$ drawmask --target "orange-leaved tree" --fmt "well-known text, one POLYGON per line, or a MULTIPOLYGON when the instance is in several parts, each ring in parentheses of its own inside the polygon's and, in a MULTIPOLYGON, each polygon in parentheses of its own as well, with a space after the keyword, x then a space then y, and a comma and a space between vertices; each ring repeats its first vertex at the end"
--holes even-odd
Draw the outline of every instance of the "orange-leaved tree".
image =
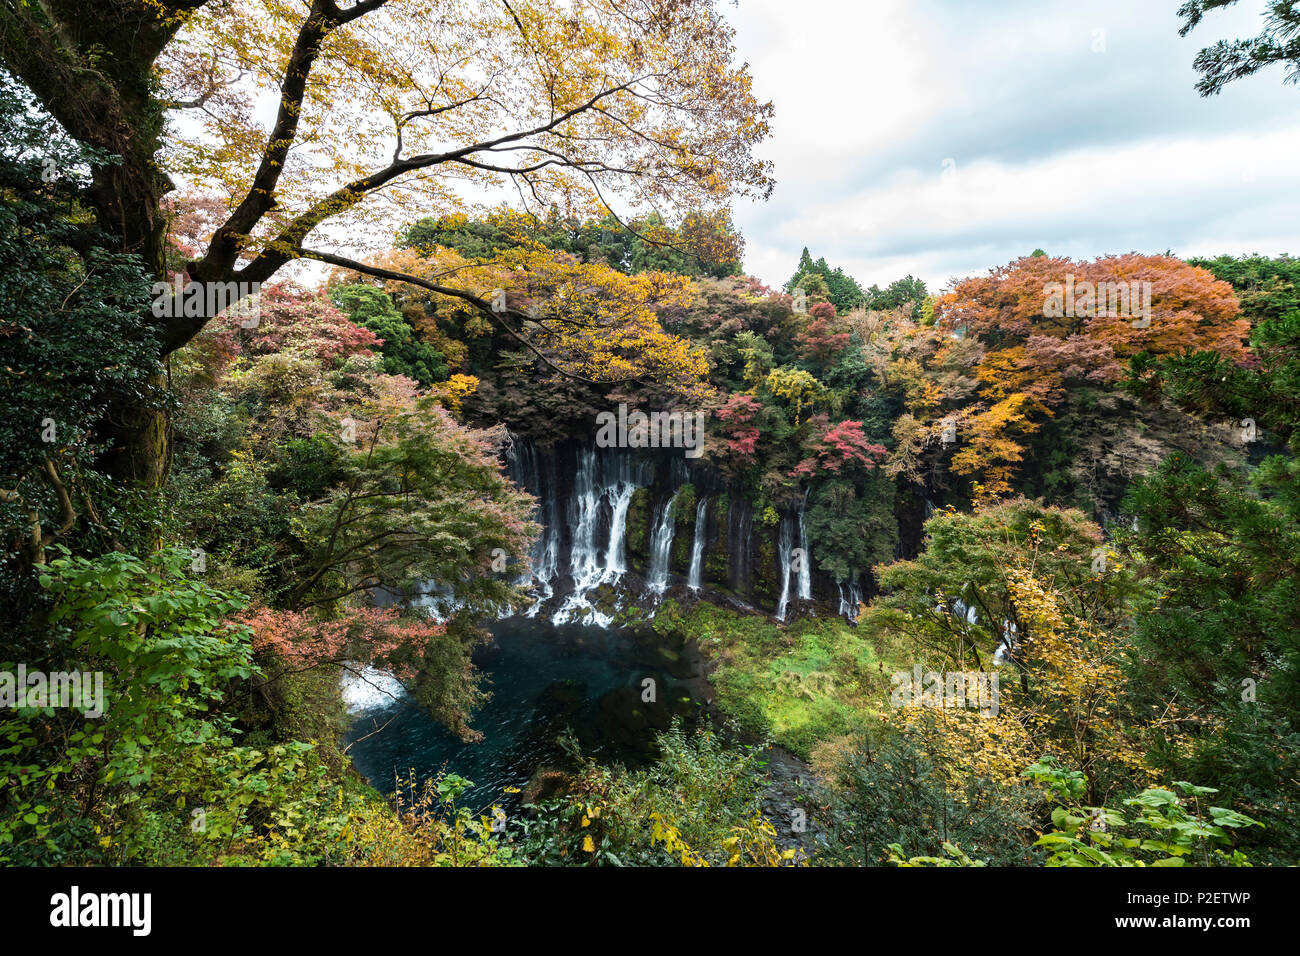
MULTIPOLYGON (((960 423, 952 470, 982 479, 985 494, 1006 494, 1024 452, 1022 438, 1035 431, 1064 401, 1072 386, 1113 384, 1120 378, 1122 361, 1141 352, 1157 356, 1207 350, 1234 362, 1246 361, 1249 325, 1229 284, 1216 279, 1209 271, 1168 256, 1129 254, 1078 261, 1041 255, 1024 257, 983 275, 958 282, 935 302, 936 327, 942 333, 979 342, 983 352, 973 372, 980 383, 977 399, 963 408, 933 412, 960 423)), ((924 377, 937 384, 942 378, 931 359, 924 377)))

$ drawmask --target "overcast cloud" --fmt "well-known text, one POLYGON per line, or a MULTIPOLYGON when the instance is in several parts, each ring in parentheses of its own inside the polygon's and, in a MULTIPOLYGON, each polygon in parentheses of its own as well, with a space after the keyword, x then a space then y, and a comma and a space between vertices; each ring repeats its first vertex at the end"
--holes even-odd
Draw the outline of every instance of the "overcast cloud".
POLYGON ((737 29, 738 56, 751 64, 758 96, 775 102, 774 136, 760 150, 776 167, 777 188, 768 203, 739 204, 736 220, 747 240, 746 271, 775 286, 790 278, 803 245, 868 285, 917 274, 934 290, 956 277, 980 273, 1039 248, 1077 258, 1132 251, 1185 255, 1300 252, 1300 87, 1283 84, 1280 66, 1229 85, 1217 98, 1198 96, 1192 62, 1198 50, 1220 38, 1252 36, 1260 29, 1264 0, 1240 0, 1239 9, 1213 13, 1187 39, 1178 37, 1177 0, 800 0, 742 0, 727 13, 737 29))

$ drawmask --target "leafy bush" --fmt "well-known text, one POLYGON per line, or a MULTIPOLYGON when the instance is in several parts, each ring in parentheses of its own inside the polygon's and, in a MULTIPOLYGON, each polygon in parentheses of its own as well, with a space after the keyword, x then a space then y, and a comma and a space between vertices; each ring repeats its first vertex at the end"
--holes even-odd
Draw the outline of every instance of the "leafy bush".
POLYGON ((661 758, 649 767, 635 772, 585 761, 567 796, 530 808, 535 818, 524 822, 523 853, 530 863, 555 865, 726 866, 781 865, 793 861, 796 851, 777 849, 775 830, 759 809, 758 748, 731 748, 706 728, 691 736, 678 725, 658 736, 661 758))
POLYGON ((1181 781, 1174 783, 1183 796, 1161 787, 1149 788, 1121 803, 1132 810, 1077 805, 1087 785, 1082 773, 1065 769, 1048 757, 1028 768, 1024 775, 1046 786, 1056 804, 1051 815, 1055 830, 1044 833, 1035 844, 1049 851, 1047 866, 1249 866, 1245 853, 1232 847, 1231 830, 1264 825, 1231 809, 1208 806, 1209 820, 1202 818, 1201 799, 1219 791, 1181 781))
POLYGON ((1031 852, 1034 794, 1026 788, 1005 785, 969 776, 955 793, 936 769, 932 758, 905 736, 894 737, 874 752, 863 741, 846 756, 828 793, 828 839, 817 859, 839 865, 878 865, 910 861, 914 864, 942 859, 964 859, 998 865, 1025 865, 1033 862, 1031 852))

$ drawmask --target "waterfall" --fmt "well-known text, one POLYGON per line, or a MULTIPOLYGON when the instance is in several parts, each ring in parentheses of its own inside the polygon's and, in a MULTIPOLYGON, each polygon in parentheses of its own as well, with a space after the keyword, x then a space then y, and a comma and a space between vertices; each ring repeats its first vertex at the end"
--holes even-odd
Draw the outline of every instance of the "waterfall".
POLYGON ((838 613, 850 621, 856 621, 859 615, 859 608, 861 604, 861 591, 856 573, 851 568, 848 580, 836 583, 839 590, 840 600, 838 613))
MULTIPOLYGON (((520 573, 518 584, 533 583, 532 604, 520 612, 530 618, 546 612, 554 624, 583 623, 609 627, 626 596, 617 587, 628 571, 627 530, 629 511, 638 490, 653 484, 666 463, 618 449, 584 448, 538 449, 530 439, 514 437, 504 452, 507 475, 520 487, 538 498, 533 517, 542 529, 527 560, 530 570, 520 573)), ((679 489, 690 480, 689 463, 680 458, 666 462, 669 497, 656 511, 651 522, 650 561, 646 583, 650 591, 661 593, 667 588, 675 523, 675 503, 679 489)), ((701 564, 705 527, 697 517, 700 556, 693 556, 693 564, 701 564)), ((505 617, 517 611, 507 608, 501 610, 505 617)), ((702 575, 702 568, 696 568, 696 582, 702 575)))
POLYGON ((750 550, 752 534, 752 513, 747 501, 733 496, 728 507, 726 541, 728 557, 728 585, 732 591, 743 599, 750 596, 752 585, 750 570, 750 550))
POLYGON ((574 483, 574 495, 569 507, 569 525, 572 530, 572 538, 570 550, 570 568, 575 592, 585 592, 597 584, 601 575, 601 568, 596 547, 596 534, 599 522, 599 508, 601 496, 596 485, 596 452, 591 449, 585 449, 580 453, 579 464, 574 483))
POLYGON ((707 508, 708 498, 701 497, 697 503, 692 554, 687 583, 689 588, 695 591, 700 590, 702 579, 702 563, 706 540, 707 508))
MULTIPOLYGON (((967 605, 963 599, 959 598, 955 598, 952 602, 952 610, 956 617, 963 619, 969 625, 975 624, 977 620, 977 608, 973 605, 967 605)), ((967 590, 964 586, 963 593, 967 590)))
POLYGON ((558 476, 554 456, 548 456, 545 463, 545 481, 538 475, 540 496, 543 503, 540 509, 541 513, 539 517, 544 529, 538 543, 533 562, 533 574, 538 584, 539 598, 526 614, 530 617, 535 616, 545 601, 554 595, 553 582, 558 574, 560 544, 561 522, 559 501, 557 492, 558 476))
POLYGON ((603 574, 596 546, 596 535, 599 523, 599 511, 602 495, 597 486, 597 455, 595 449, 583 449, 579 455, 579 462, 574 482, 574 494, 569 506, 569 525, 572 530, 569 562, 572 579, 572 591, 553 619, 556 624, 568 622, 578 611, 591 607, 586 597, 588 592, 600 584, 603 574))
POLYGON ((602 627, 609 627, 614 615, 599 611, 591 602, 589 594, 603 585, 616 585, 626 572, 626 525, 629 506, 637 489, 648 485, 653 475, 653 464, 635 459, 623 451, 602 451, 589 447, 579 452, 573 494, 568 507, 568 523, 571 533, 569 565, 573 588, 552 618, 555 625, 584 620, 602 627), (602 532, 606 526, 609 534, 601 548, 602 532))
POLYGON ((799 506, 798 517, 799 546, 801 553, 797 574, 797 596, 803 600, 811 600, 811 556, 809 552, 805 523, 805 514, 807 493, 806 491, 804 497, 799 506))
POLYGON ((354 715, 380 710, 406 697, 406 691, 401 683, 391 672, 368 664, 361 666, 351 662, 345 662, 340 681, 342 698, 348 713, 354 715))
POLYGON ((536 599, 524 613, 529 617, 535 616, 546 601, 554 595, 554 580, 558 572, 561 524, 558 498, 556 494, 556 468, 553 456, 547 456, 542 467, 534 444, 531 440, 512 437, 506 451, 507 474, 518 486, 537 497, 538 505, 532 517, 542 528, 529 559, 528 566, 521 573, 515 584, 522 585, 535 584, 536 599))
POLYGON ((784 622, 789 601, 791 569, 791 554, 793 547, 793 523, 788 516, 781 519, 778 547, 778 553, 782 586, 781 594, 776 612, 776 620, 784 622))
POLYGON ((1013 657, 1018 635, 1015 623, 1009 620, 1003 620, 1002 638, 996 649, 992 662, 994 666, 1000 666, 1013 657))
POLYGON ((804 518, 807 496, 806 492, 795 513, 784 515, 781 520, 778 544, 778 555, 780 564, 781 592, 776 613, 777 620, 784 622, 790 599, 792 574, 795 580, 795 596, 801 600, 811 600, 811 561, 804 518), (798 562, 794 561, 794 541, 797 534, 798 540, 798 562))
POLYGON ((630 482, 621 481, 609 492, 612 499, 612 511, 610 539, 606 560, 607 574, 612 575, 615 580, 626 571, 626 556, 625 549, 627 512, 637 486, 630 482))
POLYGON ((675 503, 678 492, 674 493, 661 507, 658 521, 655 526, 651 541, 650 567, 648 577, 648 585, 654 592, 661 593, 666 589, 668 581, 670 554, 675 528, 675 503))

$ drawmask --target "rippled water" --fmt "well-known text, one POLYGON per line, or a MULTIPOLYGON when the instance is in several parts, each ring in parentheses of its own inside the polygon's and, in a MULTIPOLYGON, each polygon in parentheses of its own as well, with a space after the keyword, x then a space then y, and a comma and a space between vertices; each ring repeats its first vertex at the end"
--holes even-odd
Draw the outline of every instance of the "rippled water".
POLYGON ((556 740, 567 728, 575 734, 584 752, 603 760, 635 765, 652 757, 654 733, 668 727, 674 714, 690 720, 699 718, 699 658, 653 631, 551 624, 543 620, 517 617, 493 624, 494 643, 476 651, 475 662, 488 678, 492 698, 473 715, 470 726, 484 734, 482 742, 465 744, 403 698, 395 701, 371 688, 348 690, 353 706, 362 708, 345 739, 355 766, 379 791, 393 792, 396 777, 414 769, 418 780, 447 770, 475 783, 462 802, 478 809, 498 801, 509 806, 520 799, 502 795, 505 787, 525 788, 537 769, 569 765, 556 740), (642 702, 644 679, 655 680, 656 702, 642 702), (382 731, 364 740, 360 738, 391 720, 382 731))

